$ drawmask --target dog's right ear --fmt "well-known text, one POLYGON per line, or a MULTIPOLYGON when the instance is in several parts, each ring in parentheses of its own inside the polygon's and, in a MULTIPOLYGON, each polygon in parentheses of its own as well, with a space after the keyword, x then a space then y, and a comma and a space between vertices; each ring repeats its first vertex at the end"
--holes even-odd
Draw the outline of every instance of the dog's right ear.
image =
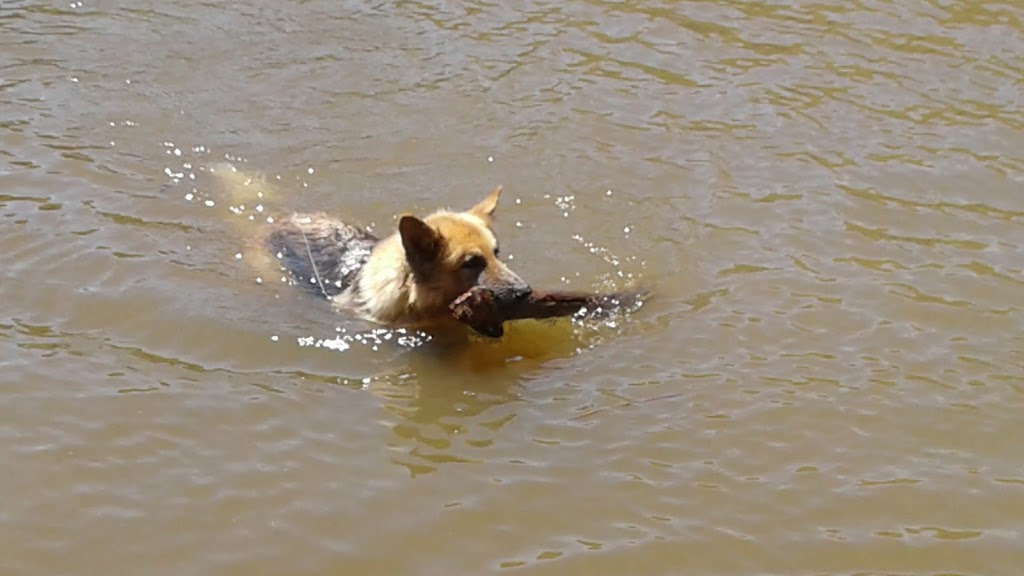
POLYGON ((415 216, 406 214, 401 216, 399 222, 399 231, 407 260, 414 269, 419 269, 437 260, 443 248, 443 239, 436 230, 415 216))
POLYGON ((471 213, 479 217, 489 224, 492 220, 503 188, 500 184, 494 188, 486 197, 469 210, 471 213))

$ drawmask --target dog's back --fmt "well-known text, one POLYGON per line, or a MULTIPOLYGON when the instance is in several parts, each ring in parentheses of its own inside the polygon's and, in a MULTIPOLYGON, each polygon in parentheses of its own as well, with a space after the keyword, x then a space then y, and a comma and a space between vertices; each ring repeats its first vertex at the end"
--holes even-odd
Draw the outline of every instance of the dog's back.
POLYGON ((268 250, 276 257, 297 283, 318 294, 328 298, 336 296, 355 284, 360 270, 364 267, 379 239, 364 229, 341 222, 322 213, 298 213, 277 221, 265 240, 268 250))

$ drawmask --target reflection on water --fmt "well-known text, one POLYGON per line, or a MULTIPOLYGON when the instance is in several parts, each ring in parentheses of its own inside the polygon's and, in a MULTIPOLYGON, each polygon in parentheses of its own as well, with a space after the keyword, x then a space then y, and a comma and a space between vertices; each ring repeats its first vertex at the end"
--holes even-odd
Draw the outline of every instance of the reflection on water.
POLYGON ((1024 217, 1023 8, 985 0, 842 3, 703 2, 443 3, 262 2, 230 7, 184 0, 116 7, 90 1, 50 4, 26 0, 0 6, 0 366, 0 463, 19 472, 0 482, 0 553, 5 573, 207 572, 316 574, 591 573, 1012 573, 1020 563, 1024 370, 1024 217), (651 285, 655 295, 638 310, 610 321, 516 322, 502 342, 419 342, 339 315, 260 266, 259 230, 285 210, 322 210, 387 233, 397 213, 466 205, 498 183, 506 187, 497 227, 508 259, 534 286, 608 290, 651 285), (244 202, 211 185, 209 171, 226 161, 243 168, 244 202))

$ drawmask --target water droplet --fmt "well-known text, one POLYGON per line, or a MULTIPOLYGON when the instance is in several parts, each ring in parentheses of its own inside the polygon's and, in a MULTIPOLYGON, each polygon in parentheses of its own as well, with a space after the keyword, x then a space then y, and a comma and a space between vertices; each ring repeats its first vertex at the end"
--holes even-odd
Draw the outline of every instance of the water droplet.
POLYGON ((206 200, 205 200, 204 204, 208 207, 213 207, 215 204, 216 203, 212 200, 208 200, 210 199, 206 200))
POLYGON ((271 337, 271 341, 277 342, 279 339, 280 338, 276 335, 272 335, 271 337))

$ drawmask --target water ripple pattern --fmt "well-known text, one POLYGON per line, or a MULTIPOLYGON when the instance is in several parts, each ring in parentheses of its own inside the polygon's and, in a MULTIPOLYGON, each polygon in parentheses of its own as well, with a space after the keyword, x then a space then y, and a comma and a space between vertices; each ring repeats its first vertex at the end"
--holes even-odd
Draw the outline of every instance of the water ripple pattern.
POLYGON ((0 462, 0 572, 7 574, 781 574, 1014 574, 1024 557, 1024 151, 1024 7, 1011 0, 866 0, 858 2, 521 0, 515 2, 341 1, 217 3, 186 0, 121 2, 5 0, 0 6, 0 462), (259 236, 286 210, 321 210, 387 234, 399 213, 467 207, 499 183, 506 187, 496 222, 508 264, 536 286, 604 290, 644 284, 655 294, 640 309, 606 322, 524 322, 510 327, 503 341, 457 346, 344 318, 290 284, 260 248, 259 236), (210 176, 226 161, 241 170, 232 190, 210 176))

